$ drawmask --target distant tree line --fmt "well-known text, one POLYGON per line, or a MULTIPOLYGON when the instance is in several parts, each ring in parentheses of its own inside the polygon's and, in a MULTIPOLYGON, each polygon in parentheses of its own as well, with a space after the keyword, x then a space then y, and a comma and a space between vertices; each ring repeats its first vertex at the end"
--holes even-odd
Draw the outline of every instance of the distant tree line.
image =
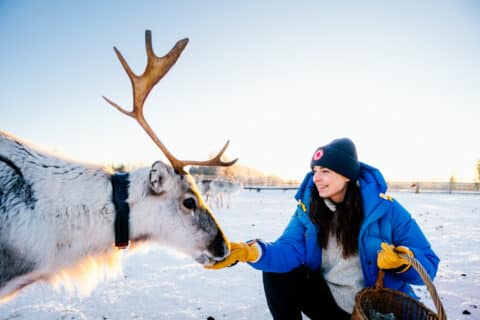
POLYGON ((286 185, 298 185, 299 181, 284 179, 278 176, 264 173, 259 170, 242 165, 236 164, 229 167, 204 167, 194 166, 190 167, 189 172, 191 175, 199 177, 204 177, 208 179, 220 178, 221 179, 238 182, 244 185, 256 185, 254 186, 263 185, 271 186, 286 185))

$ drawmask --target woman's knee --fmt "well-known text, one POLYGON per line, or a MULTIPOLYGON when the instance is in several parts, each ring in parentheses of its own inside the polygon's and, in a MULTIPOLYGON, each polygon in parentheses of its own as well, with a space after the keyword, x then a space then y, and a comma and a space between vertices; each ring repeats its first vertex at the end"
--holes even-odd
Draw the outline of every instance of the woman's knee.
POLYGON ((263 272, 263 282, 265 291, 279 290, 289 292, 294 292, 296 288, 300 288, 304 278, 304 270, 300 268, 285 273, 281 273, 263 272))
POLYGON ((269 309, 274 319, 277 320, 290 319, 288 320, 302 319, 301 312, 301 307, 299 299, 299 290, 301 290, 301 284, 299 280, 301 279, 301 273, 295 269, 294 271, 285 273, 275 273, 263 272, 263 280, 265 295, 269 309))

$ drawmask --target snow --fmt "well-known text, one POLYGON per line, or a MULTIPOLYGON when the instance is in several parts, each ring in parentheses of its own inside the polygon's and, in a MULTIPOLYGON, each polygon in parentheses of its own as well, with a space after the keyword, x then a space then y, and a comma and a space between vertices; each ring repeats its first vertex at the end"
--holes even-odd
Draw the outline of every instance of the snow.
MULTIPOLYGON (((146 252, 123 253, 123 275, 103 282, 88 296, 84 297, 41 283, 35 284, 25 289, 14 299, 0 306, 0 320, 27 319, 45 320, 58 319, 78 320, 89 319, 99 320, 114 319, 228 319, 271 319, 264 297, 260 272, 244 264, 221 270, 207 270, 189 258, 163 247, 155 247, 146 252)), ((442 260, 434 284, 441 298, 449 319, 480 319, 480 196, 471 194, 435 194, 391 193, 413 214, 442 260), (468 309, 469 315, 461 314, 468 309)), ((273 241, 281 234, 295 208, 294 191, 242 191, 231 198, 230 208, 218 208, 214 210, 219 221, 232 241, 242 241, 257 238, 273 241)), ((426 287, 416 287, 417 293, 425 304, 435 311, 426 287)))

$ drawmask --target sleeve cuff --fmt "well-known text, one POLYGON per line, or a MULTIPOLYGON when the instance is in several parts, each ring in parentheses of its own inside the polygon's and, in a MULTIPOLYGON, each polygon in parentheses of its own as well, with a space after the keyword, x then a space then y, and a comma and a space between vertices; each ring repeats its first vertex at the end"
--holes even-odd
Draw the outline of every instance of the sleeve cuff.
POLYGON ((250 262, 254 263, 258 262, 261 258, 263 253, 263 250, 259 243, 256 242, 252 245, 255 246, 257 248, 258 252, 258 256, 256 260, 250 262))
POLYGON ((255 263, 259 261, 262 257, 263 251, 262 246, 258 243, 257 239, 253 240, 250 240, 246 242, 249 246, 254 246, 257 250, 258 254, 257 259, 248 262, 253 263, 255 263))

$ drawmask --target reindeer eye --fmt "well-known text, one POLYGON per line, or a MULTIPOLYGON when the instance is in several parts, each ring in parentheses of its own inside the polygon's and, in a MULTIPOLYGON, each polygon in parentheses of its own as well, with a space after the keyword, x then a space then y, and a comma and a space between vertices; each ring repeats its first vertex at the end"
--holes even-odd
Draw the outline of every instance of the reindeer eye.
POLYGON ((194 199, 192 198, 188 198, 183 201, 183 205, 188 209, 192 210, 196 208, 196 203, 194 199))

